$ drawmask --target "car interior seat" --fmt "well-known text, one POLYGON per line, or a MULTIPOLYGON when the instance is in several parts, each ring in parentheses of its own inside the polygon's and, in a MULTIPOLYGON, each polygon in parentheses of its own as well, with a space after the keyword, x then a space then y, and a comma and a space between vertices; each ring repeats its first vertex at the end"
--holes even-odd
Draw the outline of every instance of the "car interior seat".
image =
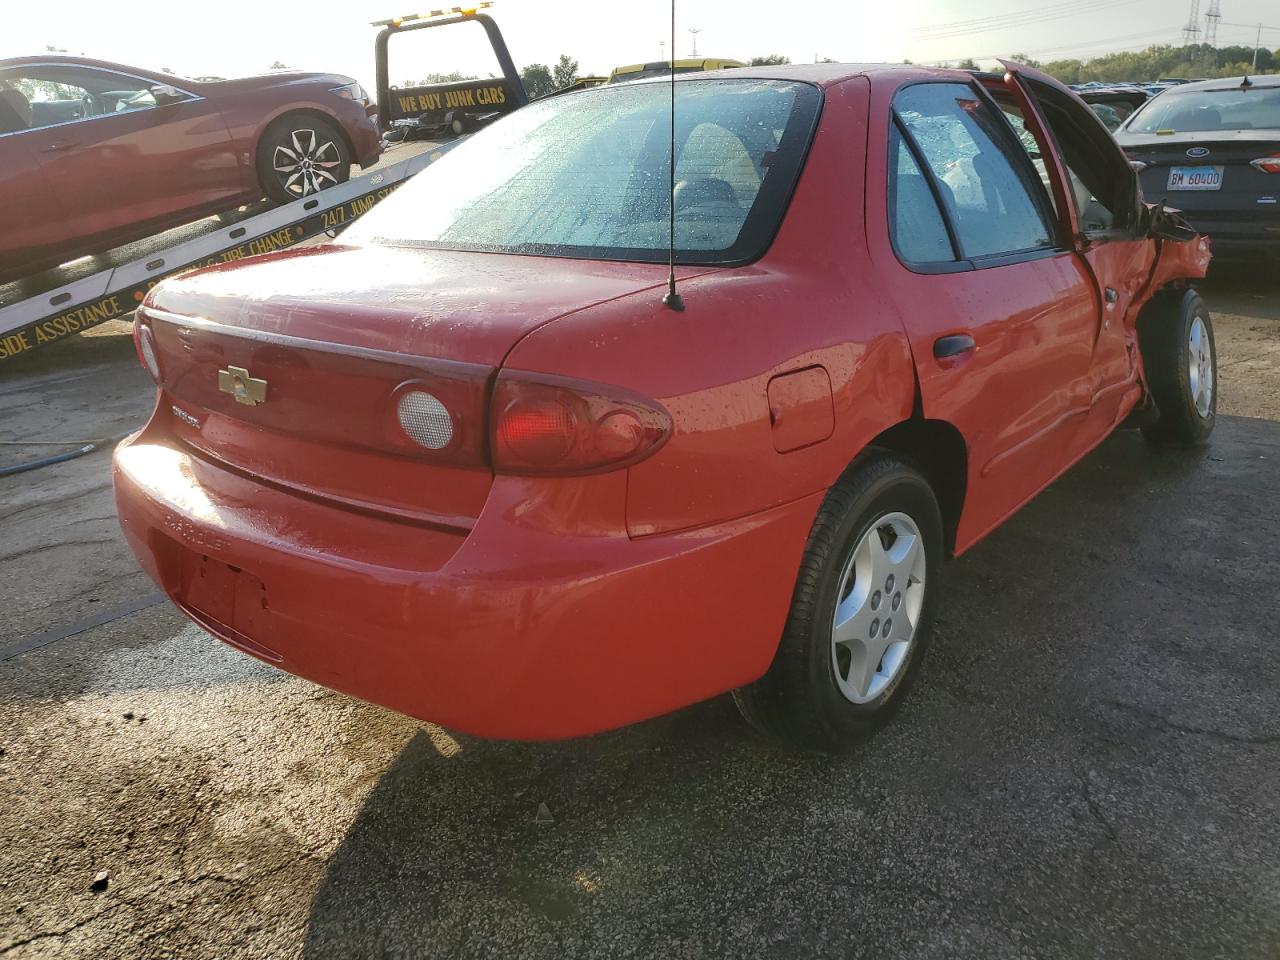
POLYGON ((677 212, 693 207, 703 207, 722 204, 732 205, 736 211, 738 206, 735 192, 731 184, 725 180, 717 178, 683 179, 676 184, 674 192, 675 205, 677 212))
POLYGON ((0 88, 0 131, 9 132, 31 128, 33 117, 33 112, 31 104, 27 97, 20 91, 11 87, 0 88))

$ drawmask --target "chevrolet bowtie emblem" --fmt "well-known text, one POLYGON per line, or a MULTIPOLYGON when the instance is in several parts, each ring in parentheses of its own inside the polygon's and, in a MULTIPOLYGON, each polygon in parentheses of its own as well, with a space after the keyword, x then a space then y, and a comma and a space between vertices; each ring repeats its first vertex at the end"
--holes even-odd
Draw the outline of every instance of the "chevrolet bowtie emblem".
POLYGON ((239 403, 252 406, 265 402, 268 384, 266 380, 251 377, 247 369, 235 366, 231 366, 218 371, 218 390, 231 395, 239 403))

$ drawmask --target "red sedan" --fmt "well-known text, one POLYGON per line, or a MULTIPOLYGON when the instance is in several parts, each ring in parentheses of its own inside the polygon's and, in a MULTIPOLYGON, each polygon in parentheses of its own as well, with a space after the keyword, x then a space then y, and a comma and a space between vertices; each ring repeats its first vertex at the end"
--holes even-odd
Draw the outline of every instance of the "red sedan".
POLYGON ((332 244, 190 273, 156 287, 137 316, 138 353, 159 386, 152 421, 115 453, 115 481, 122 528, 143 566, 185 613, 222 640, 283 669, 421 718, 494 738, 560 738, 627 724, 730 690, 756 725, 810 746, 840 750, 884 720, 901 699, 929 640, 943 558, 964 552, 1127 420, 1162 442, 1203 443, 1215 424, 1215 372, 1211 319, 1188 281, 1207 269, 1208 243, 1142 200, 1133 171, 1091 109, 1058 83, 1027 69, 1001 77, 906 66, 831 65, 739 70, 677 83, 674 187, 676 279, 684 310, 667 306, 669 90, 665 81, 604 87, 537 103, 508 116, 434 164, 332 244))
POLYGON ((291 73, 231 81, 197 82, 110 63, 60 55, 0 60, 0 204, 6 228, 0 235, 0 284, 267 196, 282 203, 346 180, 353 162, 368 167, 381 155, 380 137, 363 90, 349 76, 291 73))

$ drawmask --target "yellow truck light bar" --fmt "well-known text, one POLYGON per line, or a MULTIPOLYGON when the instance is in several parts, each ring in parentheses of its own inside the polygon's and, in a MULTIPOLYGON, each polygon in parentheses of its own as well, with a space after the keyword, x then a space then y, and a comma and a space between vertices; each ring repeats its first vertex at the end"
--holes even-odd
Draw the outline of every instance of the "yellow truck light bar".
POLYGON ((492 0, 485 1, 466 6, 457 6, 447 9, 434 10, 424 13, 411 14, 386 20, 373 22, 371 26, 399 26, 405 22, 428 19, 452 15, 473 16, 481 9, 485 9, 493 6, 492 0))

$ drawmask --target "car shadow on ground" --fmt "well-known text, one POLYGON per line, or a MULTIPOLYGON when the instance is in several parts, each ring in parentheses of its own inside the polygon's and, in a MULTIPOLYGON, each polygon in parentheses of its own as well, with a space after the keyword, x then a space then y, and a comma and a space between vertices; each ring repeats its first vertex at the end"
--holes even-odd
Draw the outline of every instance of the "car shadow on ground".
POLYGON ((427 729, 413 737, 365 799, 310 906, 304 957, 605 956, 1265 956, 1280 951, 1280 831, 1275 593, 1280 545, 1273 497, 1280 424, 1224 417, 1210 449, 1190 454, 1147 448, 1134 433, 1119 434, 946 573, 941 623, 918 683, 893 724, 845 758, 793 754, 746 731, 726 697, 599 737, 557 744, 498 743, 427 729))

